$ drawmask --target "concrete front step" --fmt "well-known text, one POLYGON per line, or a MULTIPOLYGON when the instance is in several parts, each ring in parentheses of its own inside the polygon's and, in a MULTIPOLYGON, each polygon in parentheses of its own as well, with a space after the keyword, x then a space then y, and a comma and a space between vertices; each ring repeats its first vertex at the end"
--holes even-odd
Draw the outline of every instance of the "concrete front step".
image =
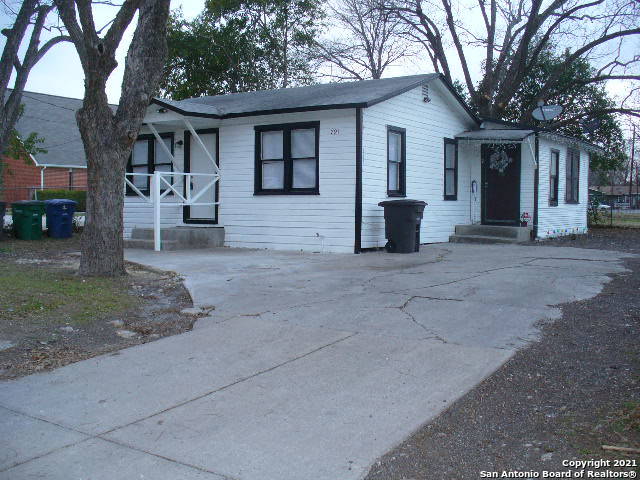
POLYGON ((513 238, 498 237, 494 236, 472 235, 451 235, 448 240, 453 243, 464 243, 487 244, 516 244, 520 242, 517 239, 513 238))
POLYGON ((455 228, 455 236, 469 236, 490 237, 502 239, 511 239, 517 242, 525 242, 530 240, 531 231, 531 227, 502 226, 484 225, 457 225, 455 228))
MULTIPOLYGON (((204 248, 222 247, 224 244, 224 227, 219 226, 213 227, 182 227, 161 228, 162 250, 174 250, 204 248)), ((125 247, 130 248, 141 248, 154 249, 154 233, 152 228, 133 228, 131 238, 125 240, 125 247)))
MULTIPOLYGON (((149 249, 154 250, 154 240, 138 239, 134 239, 130 238, 124 240, 124 244, 125 248, 149 249)), ((160 249, 167 251, 180 250, 179 243, 175 241, 162 241, 162 248, 160 249)))

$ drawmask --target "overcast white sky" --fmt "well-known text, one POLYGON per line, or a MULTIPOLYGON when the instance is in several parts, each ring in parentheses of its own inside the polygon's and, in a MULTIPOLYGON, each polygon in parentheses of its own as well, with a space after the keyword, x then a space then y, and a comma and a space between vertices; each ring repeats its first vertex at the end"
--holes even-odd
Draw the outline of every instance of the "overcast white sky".
MULTIPOLYGON (((79 98, 83 97, 83 72, 74 47, 69 43, 64 43, 56 46, 32 69, 27 85, 27 90, 56 95, 79 98)), ((107 86, 107 93, 110 101, 116 104, 119 99, 124 60, 129 42, 135 26, 134 21, 129 29, 121 46, 118 57, 119 66, 112 75, 107 86)), ((427 59, 423 58, 414 58, 390 69, 384 74, 388 77, 432 72, 432 68, 427 59)), ((182 7, 185 17, 191 18, 197 15, 204 7, 204 0, 172 0, 171 9, 182 7)), ((94 8, 94 14, 97 25, 101 25, 112 19, 115 8, 97 4, 94 8)), ((482 51, 475 55, 472 48, 467 48, 467 57, 471 64, 472 69, 479 74, 482 51)), ((608 89, 612 95, 622 95, 628 86, 620 82, 616 83, 609 82, 608 89)), ((4 12, 0 11, 0 25, 2 29, 11 24, 12 18, 4 12)), ((461 72, 456 71, 459 67, 455 64, 452 69, 454 77, 462 78, 461 72)), ((459 14, 464 15, 464 1, 460 0, 458 4, 460 10, 459 14)), ((5 37, 0 35, 0 49, 3 45, 5 37)), ((22 0, 9 0, 15 2, 16 8, 22 0)), ((475 79, 480 75, 474 75, 475 79)))
MULTIPOLYGON (((74 47, 69 43, 64 43, 56 46, 33 68, 29 77, 26 89, 30 91, 79 98, 83 97, 83 72, 74 47)), ((132 23, 118 53, 119 66, 110 78, 107 87, 107 93, 110 101, 116 104, 119 98, 125 55, 136 23, 132 23)), ((386 76, 394 76, 432 72, 430 65, 426 62, 419 62, 413 61, 403 65, 398 65, 391 68, 386 76)), ((204 7, 204 0, 172 0, 171 9, 182 7, 184 13, 187 18, 191 18, 197 15, 204 7)), ((113 7, 97 6, 94 9, 97 26, 111 19, 114 11, 113 7)), ((0 25, 4 28, 11 24, 12 18, 4 12, 0 12, 0 25)), ((1 36, 0 41, 0 49, 4 44, 5 36, 1 36)))

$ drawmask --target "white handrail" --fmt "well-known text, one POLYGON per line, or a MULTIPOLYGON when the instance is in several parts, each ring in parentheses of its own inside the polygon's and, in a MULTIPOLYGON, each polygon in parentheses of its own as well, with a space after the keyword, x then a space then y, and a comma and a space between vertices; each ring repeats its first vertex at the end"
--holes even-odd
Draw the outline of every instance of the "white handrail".
POLYGON ((221 203, 216 201, 210 202, 197 202, 205 192, 213 187, 220 179, 220 173, 209 174, 205 173, 186 173, 173 171, 167 172, 156 171, 152 174, 140 173, 125 173, 125 186, 128 186, 138 197, 142 198, 145 202, 153 204, 154 244, 154 251, 161 251, 161 205, 184 206, 215 206, 221 203), (137 177, 150 177, 150 192, 148 196, 143 193, 128 177, 137 177), (212 180, 202 187, 198 193, 194 196, 191 195, 191 181, 192 177, 208 177, 212 180), (182 201, 166 202, 161 201, 171 192, 182 201), (182 180, 185 187, 186 197, 177 190, 182 180), (163 193, 162 188, 163 183, 168 187, 163 193), (178 181, 173 181, 176 177, 178 181))

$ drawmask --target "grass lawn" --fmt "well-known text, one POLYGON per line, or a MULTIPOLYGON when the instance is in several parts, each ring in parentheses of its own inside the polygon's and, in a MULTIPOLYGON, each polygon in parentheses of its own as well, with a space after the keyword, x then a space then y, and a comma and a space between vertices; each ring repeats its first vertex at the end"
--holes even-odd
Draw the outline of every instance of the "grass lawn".
POLYGON ((631 214, 627 213, 628 214, 618 212, 614 212, 613 217, 613 226, 626 226, 640 228, 640 214, 636 213, 631 214))
POLYGON ((128 294, 126 286, 121 279, 85 278, 78 277, 71 269, 52 269, 20 263, 7 262, 0 265, 0 310, 4 312, 7 320, 19 320, 23 322, 39 321, 54 315, 59 322, 77 325, 111 314, 125 311, 138 305, 139 299, 128 294))
POLYGON ((170 335, 179 334, 192 328, 194 317, 181 314, 184 308, 192 306, 191 300, 180 279, 175 274, 151 271, 134 265, 128 265, 128 276, 115 278, 84 278, 76 274, 79 263, 80 235, 75 235, 69 239, 54 239, 45 237, 40 240, 24 241, 6 237, 0 241, 0 380, 14 378, 36 372, 55 368, 90 357, 170 335))
POLYGON ((602 212, 595 226, 602 226, 607 227, 611 226, 615 227, 640 228, 640 213, 630 213, 623 210, 614 210, 613 212, 607 211, 602 212))

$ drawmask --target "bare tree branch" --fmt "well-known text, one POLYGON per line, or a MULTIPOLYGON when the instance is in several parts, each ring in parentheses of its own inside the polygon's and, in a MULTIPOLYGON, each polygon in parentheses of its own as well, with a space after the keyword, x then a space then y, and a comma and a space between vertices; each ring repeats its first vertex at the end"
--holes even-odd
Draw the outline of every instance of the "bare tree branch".
POLYGON ((37 0, 24 0, 16 16, 12 27, 1 31, 7 38, 0 60, 0 153, 4 152, 19 116, 22 96, 30 71, 52 47, 59 43, 67 41, 71 38, 63 34, 51 38, 40 47, 40 39, 42 32, 47 29, 46 21, 53 8, 52 4, 37 0), (20 59, 19 51, 29 27, 31 31, 25 52, 20 59), (13 87, 8 94, 10 78, 14 75, 13 87))
POLYGON ((403 58, 413 54, 410 44, 403 39, 402 34, 404 23, 385 9, 381 0, 345 0, 338 8, 332 8, 332 14, 340 27, 347 32, 345 38, 319 41, 316 46, 316 57, 321 64, 335 66, 345 75, 337 75, 329 74, 330 77, 341 79, 354 79, 381 78, 386 68, 403 58))

